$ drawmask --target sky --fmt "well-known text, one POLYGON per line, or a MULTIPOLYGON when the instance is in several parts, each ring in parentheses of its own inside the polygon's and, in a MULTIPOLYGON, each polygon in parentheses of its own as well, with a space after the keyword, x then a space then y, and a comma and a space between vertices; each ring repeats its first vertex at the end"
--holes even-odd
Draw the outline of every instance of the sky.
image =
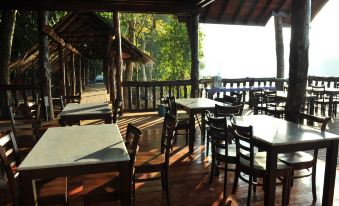
MULTIPOLYGON (((205 64, 205 69, 200 73, 200 77, 220 75, 224 78, 255 77, 272 77, 276 76, 276 60, 275 45, 274 22, 272 17, 265 27, 229 25, 203 24, 199 25, 204 34, 203 46, 204 58, 201 62, 205 64)), ((308 75, 327 76, 339 76, 339 28, 338 24, 339 16, 339 0, 330 0, 321 10, 311 23, 310 34, 309 63, 308 75)), ((290 28, 284 28, 283 32, 285 56, 285 77, 288 77, 289 60, 290 28)))

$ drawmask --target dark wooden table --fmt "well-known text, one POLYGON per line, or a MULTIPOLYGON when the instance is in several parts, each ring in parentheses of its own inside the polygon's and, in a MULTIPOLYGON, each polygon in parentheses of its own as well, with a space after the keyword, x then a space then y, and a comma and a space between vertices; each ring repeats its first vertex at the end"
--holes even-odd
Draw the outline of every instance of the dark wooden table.
MULTIPOLYGON (((202 120, 205 118, 205 111, 208 110, 212 110, 214 109, 216 104, 226 106, 230 104, 223 103, 206 98, 185 98, 183 99, 176 99, 176 103, 178 107, 184 110, 189 113, 190 122, 189 137, 189 153, 193 153, 194 149, 195 133, 196 133, 195 128, 195 120, 194 115, 197 114, 201 114, 202 118, 202 120)), ((205 125, 204 121, 202 121, 201 133, 203 139, 205 135, 205 125)))
POLYGON ((106 124, 112 123, 112 111, 107 103, 100 103, 86 104, 68 103, 59 115, 60 119, 59 120, 60 125, 65 126, 65 125, 70 123, 75 122, 82 120, 89 120, 100 119, 104 120, 106 124))
POLYGON ((236 117, 237 124, 248 125, 253 125, 253 134, 255 138, 255 142, 256 146, 267 152, 266 168, 268 172, 268 176, 265 182, 264 188, 265 192, 265 197, 264 202, 266 206, 273 205, 275 204, 276 179, 273 175, 277 165, 277 155, 280 153, 286 153, 305 150, 310 150, 323 148, 327 148, 323 192, 322 205, 333 205, 333 201, 335 182, 336 169, 339 139, 339 135, 321 131, 305 126, 300 125, 280 119, 264 115, 254 115, 248 116, 236 117))
POLYGON ((108 172, 119 171, 121 195, 121 205, 131 205, 131 198, 129 170, 129 155, 122 138, 119 129, 116 124, 104 124, 100 125, 79 126, 69 127, 61 127, 49 128, 34 147, 18 168, 23 181, 24 197, 26 206, 31 206, 35 205, 36 201, 33 194, 35 193, 33 185, 35 179, 44 179, 60 177, 74 176, 88 174, 108 172))
MULTIPOLYGON (((314 115, 315 109, 314 104, 315 98, 316 100, 316 95, 308 94, 306 94, 306 100, 308 100, 308 109, 309 114, 314 115)), ((285 101, 287 100, 287 96, 289 94, 285 91, 277 91, 276 96, 284 101, 285 101)))

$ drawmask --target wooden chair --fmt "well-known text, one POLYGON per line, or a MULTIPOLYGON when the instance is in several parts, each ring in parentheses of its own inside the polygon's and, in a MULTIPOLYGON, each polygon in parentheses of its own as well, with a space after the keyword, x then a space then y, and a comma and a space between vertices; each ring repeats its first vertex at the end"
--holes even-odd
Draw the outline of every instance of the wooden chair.
MULTIPOLYGON (((297 179, 305 177, 312 176, 312 191, 313 199, 315 200, 317 199, 316 190, 316 170, 317 162, 318 150, 314 150, 313 155, 309 154, 311 152, 297 151, 299 152, 280 154, 279 153, 278 158, 286 164, 290 166, 292 170, 292 180, 291 184, 293 187, 293 179, 297 179), (307 174, 296 175, 293 173, 297 170, 306 170, 309 171, 307 174), (312 172, 310 172, 309 170, 312 168, 312 172)), ((323 117, 311 115, 309 114, 299 113, 298 118, 299 116, 299 121, 302 125, 306 119, 305 123, 310 122, 316 122, 320 124, 321 124, 321 131, 326 131, 326 127, 327 123, 332 119, 329 117, 323 117)))
MULTIPOLYGON (((106 202, 111 201, 115 201, 120 199, 119 178, 119 174, 111 172, 113 173, 103 173, 99 174, 87 175, 81 177, 83 182, 83 191, 81 192, 84 202, 84 206, 88 206, 94 203, 106 202)), ((129 154, 130 158, 129 167, 130 175, 130 179, 131 195, 134 202, 134 185, 133 181, 134 177, 134 166, 136 158, 136 155, 138 151, 138 146, 140 142, 142 136, 142 132, 137 128, 131 124, 128 124, 126 133, 125 144, 129 154)))
POLYGON ((326 107, 329 106, 329 98, 325 98, 325 85, 321 85, 317 86, 313 85, 311 87, 311 94, 312 94, 316 96, 315 102, 314 100, 315 108, 316 112, 318 109, 319 104, 321 109, 321 114, 324 115, 325 115, 326 107))
POLYGON ((259 114, 260 111, 260 115, 261 114, 265 113, 266 109, 266 105, 264 101, 264 96, 265 96, 262 90, 257 90, 259 91, 253 91, 252 95, 252 99, 251 99, 253 107, 253 111, 254 115, 259 114))
POLYGON ((177 121, 175 117, 169 114, 166 114, 164 120, 162 132, 161 145, 160 152, 157 151, 141 152, 138 153, 136 162, 135 167, 135 182, 144 182, 148 181, 161 180, 162 189, 166 192, 167 196, 167 200, 169 204, 168 174, 169 164, 170 152, 172 141, 175 131, 177 125, 177 121), (141 178, 137 178, 136 175, 139 174, 146 174, 155 173, 160 173, 160 176, 141 178))
MULTIPOLYGON (((20 180, 20 174, 17 170, 17 167, 20 163, 20 157, 19 152, 14 136, 12 132, 9 132, 5 135, 0 137, 0 159, 1 157, 0 171, 4 171, 5 175, 4 183, 0 187, 0 205, 5 205, 9 204, 11 205, 20 206, 24 204, 24 201, 22 193, 22 184, 20 180)), ((62 205, 66 205, 66 178, 57 178, 53 180, 39 180, 35 181, 36 188, 38 201, 39 205, 56 205, 54 204, 62 205)))
POLYGON ((239 104, 238 100, 234 97, 233 96, 225 95, 221 98, 218 97, 213 100, 224 103, 237 104, 239 104))
POLYGON ((190 126, 189 115, 186 113, 178 113, 177 110, 177 106, 175 101, 175 97, 168 97, 169 110, 169 114, 175 116, 178 121, 178 123, 175 129, 174 144, 178 143, 177 142, 177 136, 180 135, 185 135, 186 146, 187 145, 188 145, 189 130, 190 126), (185 133, 181 133, 178 131, 183 130, 185 131, 185 133))
POLYGON ((81 94, 77 94, 79 95, 71 96, 65 96, 61 99, 63 99, 65 104, 72 103, 79 103, 80 105, 81 101, 81 94))
POLYGON ((284 102, 281 102, 280 99, 278 99, 276 95, 276 91, 265 91, 264 94, 264 102, 266 106, 266 107, 265 111, 267 115, 271 115, 277 118, 282 118, 284 115, 285 111, 285 107, 284 102))
MULTIPOLYGON (((239 178, 245 182, 249 183, 248 192, 247 205, 250 205, 252 188, 252 185, 256 186, 263 185, 256 181, 257 178, 261 178, 265 179, 267 175, 266 164, 266 152, 255 152, 254 148, 253 131, 252 126, 243 126, 237 125, 234 118, 231 118, 231 122, 235 137, 236 145, 236 151, 237 161, 234 182, 233 186, 232 193, 235 193, 237 186, 239 178), (242 176, 241 173, 248 175, 248 179, 242 176)), ((287 205, 289 197, 289 189, 290 175, 291 171, 290 167, 286 165, 282 162, 278 160, 277 163, 277 169, 275 172, 274 176, 278 178, 283 176, 283 190, 282 205, 287 205)))
POLYGON ((241 116, 243 111, 244 104, 235 105, 231 106, 232 105, 227 106, 217 105, 216 103, 215 108, 214 114, 216 117, 227 116, 231 116, 232 114, 236 116, 241 116))
POLYGON ((227 175, 227 171, 234 171, 236 170, 228 168, 228 164, 236 164, 236 145, 232 144, 232 140, 228 132, 227 120, 226 117, 219 117, 214 118, 210 117, 209 120, 210 124, 210 140, 212 144, 212 156, 211 171, 210 176, 209 183, 212 183, 214 175, 218 175, 220 169, 224 171, 224 180, 223 197, 226 197, 227 175), (224 163, 224 166, 223 166, 219 163, 224 163))
POLYGON ((113 123, 117 123, 118 119, 122 112, 122 110, 123 102, 121 100, 117 99, 115 99, 113 106, 113 123))

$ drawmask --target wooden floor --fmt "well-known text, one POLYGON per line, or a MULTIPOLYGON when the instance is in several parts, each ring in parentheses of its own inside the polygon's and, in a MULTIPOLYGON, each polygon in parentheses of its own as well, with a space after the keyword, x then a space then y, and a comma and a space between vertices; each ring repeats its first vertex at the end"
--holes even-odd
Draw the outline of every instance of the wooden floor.
MULTIPOLYGON (((193 154, 188 154, 188 148, 185 144, 184 137, 178 137, 178 142, 173 149, 173 153, 170 159, 169 179, 170 183, 170 195, 171 205, 178 206, 185 206, 192 205, 197 206, 224 205, 226 200, 222 198, 223 178, 223 174, 215 178, 212 184, 208 184, 211 160, 210 156, 206 157, 205 152, 205 145, 201 143, 198 125, 196 125, 197 130, 196 141, 193 154)), ((119 119, 119 127, 122 134, 125 135, 127 123, 132 123, 141 129, 143 133, 142 144, 141 142, 140 151, 159 150, 162 125, 163 118, 158 116, 154 111, 149 113, 127 113, 119 119)), ((321 205, 324 168, 324 161, 319 159, 317 171, 317 190, 318 200, 312 203, 311 182, 311 178, 305 178, 296 180, 291 192, 290 205, 321 205)), ((150 183, 140 183, 136 185, 136 205, 145 206, 150 206, 167 205, 165 196, 161 189, 161 185, 158 181, 150 183)), ((232 195, 231 190, 233 179, 233 173, 229 172, 228 176, 229 182, 227 186, 227 200, 231 200, 233 205, 246 205, 247 191, 247 185, 239 180, 239 186, 236 194, 232 195)), ((97 100, 101 102, 108 98, 99 86, 94 87, 83 94, 84 102, 94 102, 97 100)), ((264 192, 259 187, 256 193, 252 197, 252 205, 263 205, 264 192)), ((336 187, 334 197, 334 205, 339 205, 339 167, 337 167, 336 187)), ((276 203, 278 206, 281 202, 281 186, 277 186, 276 197, 276 203)), ((338 120, 330 125, 330 131, 339 133, 338 124, 338 120)), ((69 204, 78 206, 83 205, 81 199, 73 199, 69 204)), ((84 122, 84 124, 95 123, 101 122, 84 122)), ((99 204, 102 205, 112 205, 112 203, 99 204)))

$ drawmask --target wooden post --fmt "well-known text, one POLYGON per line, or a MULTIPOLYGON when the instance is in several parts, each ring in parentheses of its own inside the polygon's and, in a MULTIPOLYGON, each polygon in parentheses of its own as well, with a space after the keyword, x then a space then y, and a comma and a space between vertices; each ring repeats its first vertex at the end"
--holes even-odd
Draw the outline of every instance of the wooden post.
POLYGON ((123 102, 123 98, 122 79, 122 55, 121 42, 120 23, 119 13, 118 12, 114 12, 113 15, 114 26, 115 32, 115 53, 116 55, 114 59, 115 59, 116 73, 116 86, 117 90, 116 94, 116 98, 123 102))
POLYGON ((105 87, 106 85, 107 94, 109 94, 109 89, 108 74, 109 76, 108 72, 108 68, 107 70, 108 64, 107 57, 104 57, 103 60, 103 66, 102 70, 103 72, 103 76, 105 87))
POLYGON ((63 47, 61 44, 59 44, 58 49, 59 61, 60 77, 60 93, 62 96, 66 96, 66 81, 65 60, 64 56, 63 47))
POLYGON ((66 92, 68 96, 71 96, 72 94, 72 82, 71 78, 72 66, 72 54, 71 51, 67 57, 67 61, 66 76, 66 86, 67 84, 66 92))
POLYGON ((76 78, 77 76, 77 81, 79 85, 79 93, 81 96, 82 92, 82 60, 81 56, 78 56, 78 65, 77 74, 76 78))
MULTIPOLYGON (((276 78, 284 78, 284 52, 283 33, 283 18, 284 17, 276 15, 278 16, 274 16, 275 28, 275 32, 276 50, 277 70, 276 78)), ((283 82, 278 82, 280 83, 276 85, 277 89, 282 90, 283 88, 283 82)))
POLYGON ((289 83, 288 92, 288 96, 286 106, 286 118, 288 121, 297 122, 297 116, 299 111, 301 111, 303 104, 305 100, 308 70, 309 60, 308 62, 309 40, 309 34, 311 14, 311 0, 293 0, 292 5, 292 13, 291 32, 290 55, 290 65, 289 76, 288 85, 289 83))
POLYGON ((81 70, 82 72, 82 89, 85 90, 85 86, 86 86, 85 82, 86 78, 86 70, 85 63, 83 60, 81 64, 82 66, 81 70))
POLYGON ((115 96, 115 79, 114 81, 115 74, 114 76, 116 67, 114 59, 115 59, 114 56, 113 52, 111 52, 107 55, 110 57, 109 60, 109 70, 110 86, 109 84, 110 88, 110 100, 112 104, 114 104, 115 96))
POLYGON ((48 25, 48 12, 46 11, 39 11, 38 13, 39 31, 39 54, 40 58, 39 59, 42 88, 44 99, 44 104, 46 108, 46 112, 47 120, 53 120, 54 118, 53 103, 52 99, 51 86, 51 73, 52 75, 51 67, 49 59, 49 50, 48 37, 42 30, 45 25, 48 25))
MULTIPOLYGON (((15 26, 16 16, 17 11, 15 10, 3 10, 2 12, 0 28, 0 75, 0 84, 10 84, 10 70, 9 68, 11 56, 12 44, 15 26)), ((10 102, 9 103, 10 92, 7 92, 3 91, 5 92, 0 92, 0 99, 1 109, 0 107, 1 113, 1 117, 5 119, 9 119, 10 116, 8 106, 10 102)))
POLYGON ((191 62, 192 60, 191 67, 191 97, 198 97, 199 81, 199 68, 198 51, 199 45, 198 47, 199 39, 198 31, 199 27, 199 15, 193 15, 188 17, 186 22, 187 30, 189 38, 191 50, 191 62))
POLYGON ((88 86, 89 76, 89 62, 88 58, 86 62, 85 77, 85 86, 87 87, 88 86))
POLYGON ((75 67, 75 55, 76 54, 72 53, 71 60, 71 68, 70 72, 71 88, 71 94, 72 96, 76 95, 76 82, 75 67))

